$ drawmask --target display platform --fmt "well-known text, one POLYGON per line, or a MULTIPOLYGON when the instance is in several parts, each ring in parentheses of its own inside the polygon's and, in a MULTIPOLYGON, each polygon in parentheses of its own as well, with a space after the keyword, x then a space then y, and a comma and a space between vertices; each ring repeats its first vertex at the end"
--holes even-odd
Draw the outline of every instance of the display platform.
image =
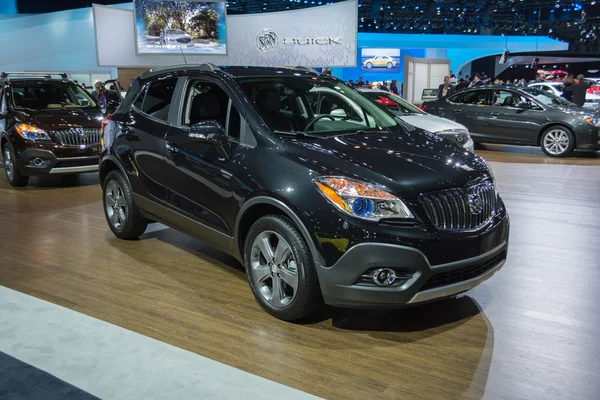
MULTIPOLYGON (((140 240, 127 242, 116 239, 109 230, 103 214, 100 188, 95 174, 82 175, 77 178, 36 178, 24 189, 12 189, 4 179, 0 179, 0 208, 3 224, 0 234, 0 285, 48 301, 262 377, 323 398, 400 398, 423 399, 456 398, 594 398, 600 389, 600 363, 597 336, 600 325, 598 250, 600 243, 600 173, 600 159, 572 158, 559 160, 585 165, 522 165, 527 159, 546 164, 554 159, 520 151, 518 162, 491 162, 502 196, 511 213, 511 251, 502 272, 457 299, 396 311, 366 311, 330 309, 313 320, 298 324, 285 323, 266 314, 253 299, 241 266, 233 258, 176 231, 154 223, 140 240)), ((513 154, 488 148, 479 153, 493 161, 514 161, 513 154)), ((72 358, 71 366, 83 361, 72 358)))

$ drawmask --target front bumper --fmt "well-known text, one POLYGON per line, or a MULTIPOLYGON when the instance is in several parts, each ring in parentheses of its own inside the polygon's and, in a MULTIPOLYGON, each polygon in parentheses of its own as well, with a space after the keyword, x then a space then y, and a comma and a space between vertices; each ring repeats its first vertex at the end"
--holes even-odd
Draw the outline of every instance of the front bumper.
POLYGON ((20 173, 27 176, 53 174, 71 174, 98 171, 99 165, 99 156, 97 152, 88 149, 82 150, 74 150, 70 152, 63 151, 58 157, 53 151, 44 149, 34 148, 28 148, 18 154, 16 164, 20 173))
POLYGON ((331 267, 318 267, 318 274, 324 301, 328 304, 334 306, 360 308, 395 308, 452 296, 471 289, 488 279, 504 265, 508 249, 508 216, 496 229, 501 236, 495 235, 494 243, 481 254, 468 258, 443 264, 431 265, 426 255, 417 248, 387 243, 365 242, 352 247, 331 267), (404 276, 396 284, 386 287, 378 286, 364 279, 365 273, 380 268, 389 268, 394 270, 397 276, 404 276))

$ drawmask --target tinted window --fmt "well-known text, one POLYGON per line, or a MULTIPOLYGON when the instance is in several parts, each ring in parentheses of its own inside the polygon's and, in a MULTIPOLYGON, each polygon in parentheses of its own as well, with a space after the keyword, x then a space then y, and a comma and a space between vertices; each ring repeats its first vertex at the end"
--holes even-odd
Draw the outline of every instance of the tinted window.
POLYGON ((210 82, 196 80, 191 82, 188 87, 185 99, 184 113, 183 118, 183 124, 189 126, 206 121, 217 121, 225 128, 229 97, 222 88, 217 84, 210 82))
POLYGON ((140 110, 142 110, 144 99, 145 98, 148 86, 145 86, 140 93, 134 103, 134 107, 140 110))
POLYGON ((464 93, 459 93, 457 94, 456 94, 447 98, 447 102, 448 101, 452 103, 460 103, 460 101, 464 93))
POLYGON ((493 90, 493 94, 492 103, 495 106, 511 107, 515 107, 518 103, 527 101, 527 99, 519 94, 518 93, 505 90, 493 90))
POLYGON ((151 83, 146 92, 145 96, 140 95, 140 98, 136 101, 135 106, 143 112, 155 118, 166 121, 168 118, 169 110, 177 81, 177 78, 170 78, 161 80, 151 83), (143 102, 140 107, 138 103, 143 96, 143 102))
POLYGON ((487 90, 476 90, 474 91, 466 92, 460 100, 459 102, 463 104, 481 105, 486 104, 486 100, 487 90))

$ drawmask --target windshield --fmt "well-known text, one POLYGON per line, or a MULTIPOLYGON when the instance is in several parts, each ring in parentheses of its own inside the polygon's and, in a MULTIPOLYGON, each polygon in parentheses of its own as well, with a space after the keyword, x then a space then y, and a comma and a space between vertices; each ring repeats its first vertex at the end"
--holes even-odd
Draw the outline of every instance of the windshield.
POLYGON ((573 104, 562 98, 552 93, 547 92, 536 88, 522 88, 521 90, 526 93, 533 97, 541 103, 548 106, 552 107, 567 106, 573 106, 573 104))
POLYGON ((423 112, 413 105, 407 102, 401 98, 391 93, 385 92, 375 92, 365 91, 364 94, 374 100, 379 104, 385 107, 389 110, 394 112, 397 114, 403 114, 407 115, 414 114, 425 114, 423 112))
POLYGON ((385 130, 398 125, 394 118, 371 101, 348 86, 331 78, 312 76, 276 76, 270 77, 239 78, 237 81, 255 105, 262 118, 274 132, 295 134, 296 133, 306 133, 311 135, 326 136, 361 131, 372 131, 385 130))
POLYGON ((15 107, 33 109, 49 109, 72 108, 96 108, 97 104, 91 96, 82 88, 74 84, 69 84, 59 82, 55 83, 16 83, 11 86, 13 102, 15 107))

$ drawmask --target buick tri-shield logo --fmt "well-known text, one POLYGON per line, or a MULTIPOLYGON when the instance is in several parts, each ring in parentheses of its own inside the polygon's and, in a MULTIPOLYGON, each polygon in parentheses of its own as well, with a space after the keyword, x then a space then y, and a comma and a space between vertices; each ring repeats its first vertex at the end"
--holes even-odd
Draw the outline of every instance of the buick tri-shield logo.
POLYGON ((481 196, 475 191, 471 191, 468 196, 469 206, 470 211, 474 215, 479 215, 483 210, 483 202, 481 196))
POLYGON ((276 33, 271 29, 262 29, 257 33, 256 40, 256 44, 258 49, 263 52, 270 52, 274 51, 277 47, 278 43, 278 37, 276 33))

